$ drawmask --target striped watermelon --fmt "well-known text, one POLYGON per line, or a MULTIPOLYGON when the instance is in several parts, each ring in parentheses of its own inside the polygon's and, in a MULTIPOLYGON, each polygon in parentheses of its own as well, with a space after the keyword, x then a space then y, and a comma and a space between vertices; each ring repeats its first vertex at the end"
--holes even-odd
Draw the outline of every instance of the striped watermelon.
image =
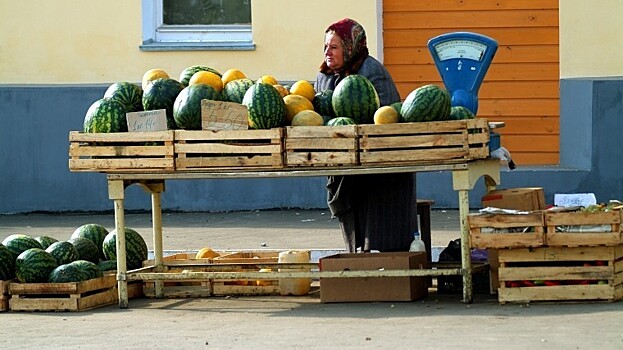
POLYGON ((42 249, 46 249, 53 243, 58 242, 59 241, 55 238, 47 236, 40 236, 33 238, 42 245, 42 249))
POLYGON ((222 74, 213 68, 203 65, 195 65, 188 67, 183 70, 180 75, 179 80, 183 85, 184 87, 188 86, 190 80, 192 76, 196 73, 200 71, 206 71, 211 72, 219 76, 220 77, 222 77, 222 74))
POLYGON ((36 248, 43 249, 40 243, 33 238, 27 235, 23 234, 14 234, 5 238, 2 243, 5 247, 6 246, 11 253, 14 260, 23 252, 31 248, 36 248))
POLYGON ((129 82, 116 82, 110 85, 104 94, 104 98, 110 98, 115 99, 122 103, 126 108, 126 112, 134 112, 143 110, 142 99, 143 90, 139 85, 129 82))
POLYGON ((434 84, 430 84, 414 89, 407 97, 404 101, 400 113, 402 122, 416 122, 439 121, 447 120, 449 118, 451 109, 451 98, 448 91, 434 84))
POLYGON ((83 131, 87 133, 102 133, 127 132, 126 108, 122 103, 115 99, 107 98, 103 98, 94 102, 89 108, 86 113, 83 124, 83 131))
POLYGON ((91 240, 95 244, 98 249, 100 253, 100 259, 105 259, 102 246, 104 239, 109 232, 103 225, 97 224, 84 224, 76 229, 72 234, 70 238, 82 237, 91 240))
MULTIPOLYGON (((142 267, 143 261, 147 259, 148 253, 147 245, 141 235, 134 230, 126 227, 125 229, 126 247, 126 266, 128 270, 135 269, 142 267)), ((104 252, 108 260, 113 260, 117 258, 116 247, 116 238, 117 232, 113 229, 106 237, 103 244, 104 252)))
POLYGON ((222 92, 222 96, 224 101, 234 102, 238 103, 242 103, 242 101, 246 92, 254 83, 252 80, 245 78, 241 79, 238 79, 228 82, 225 86, 222 92))
POLYGON ((15 273, 19 282, 24 283, 36 283, 47 282, 49 275, 58 265, 54 257, 49 253, 39 248, 30 248, 19 255, 16 260, 15 265, 15 273))
POLYGON ((86 279, 84 274, 79 267, 73 264, 64 264, 57 267, 49 274, 48 278, 48 282, 53 283, 61 283, 78 282, 82 281, 86 279))
POLYGON ((449 120, 456 120, 471 119, 475 118, 475 115, 467 108, 463 106, 452 106, 451 109, 449 120))
POLYGON ((98 266, 98 265, 86 260, 77 260, 68 264, 75 266, 80 272, 83 276, 83 280, 87 280, 97 278, 99 278, 103 276, 102 270, 98 266))
POLYGON ((0 280, 10 280, 14 278, 14 269, 15 259, 10 251, 7 247, 0 243, 0 280))
POLYGON ((404 102, 395 102, 390 105, 390 106, 395 109, 399 116, 401 115, 401 111, 403 103, 404 102))
POLYGON ((368 79, 363 76, 354 74, 346 77, 335 87, 332 97, 332 106, 336 117, 345 117, 352 118, 358 124, 373 123, 373 115, 380 106, 380 101, 377 93, 373 85, 368 79))
POLYGON ((89 261, 95 263, 99 262, 100 257, 100 253, 98 247, 89 239, 81 237, 75 237, 70 239, 67 241, 74 245, 78 253, 79 259, 89 261))
POLYGON ((103 260, 98 263, 98 267, 99 267, 101 271, 112 271, 117 269, 117 261, 115 260, 103 260))
POLYGON ((152 81, 151 83, 147 85, 143 92, 142 102, 144 111, 151 110, 165 109, 167 118, 167 129, 178 129, 173 116, 173 105, 178 94, 182 91, 184 87, 181 83, 174 79, 168 78, 161 78, 152 81))
POLYGON ((326 122, 327 127, 328 126, 332 126, 351 125, 356 125, 357 123, 352 118, 344 117, 335 117, 337 118, 333 118, 326 122))
POLYGON ((221 95, 214 87, 204 84, 197 84, 195 85, 187 86, 177 95, 173 108, 173 115, 177 126, 182 129, 191 130, 202 130, 201 104, 201 100, 205 99, 210 100, 221 100, 221 95))
POLYGON ((316 94, 313 100, 313 104, 314 110, 318 113, 323 116, 334 116, 335 114, 332 106, 332 102, 333 90, 325 90, 316 94))
POLYGON ((272 85, 259 82, 249 88, 244 97, 242 104, 248 107, 249 122, 249 126, 254 129, 268 129, 283 126, 286 121, 286 113, 285 102, 277 90, 272 85))
POLYGON ((66 241, 56 242, 49 246, 45 251, 51 254, 56 260, 59 265, 64 265, 79 259, 79 255, 78 251, 75 246, 71 243, 66 241))

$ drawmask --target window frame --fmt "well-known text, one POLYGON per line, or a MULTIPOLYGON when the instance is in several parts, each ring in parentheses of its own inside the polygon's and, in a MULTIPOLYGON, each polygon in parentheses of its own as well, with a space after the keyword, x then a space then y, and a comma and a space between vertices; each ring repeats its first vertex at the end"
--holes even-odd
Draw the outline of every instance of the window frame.
POLYGON ((195 50, 255 50, 252 34, 252 25, 163 25, 163 0, 142 0, 142 43, 139 48, 143 51, 172 51, 195 50))

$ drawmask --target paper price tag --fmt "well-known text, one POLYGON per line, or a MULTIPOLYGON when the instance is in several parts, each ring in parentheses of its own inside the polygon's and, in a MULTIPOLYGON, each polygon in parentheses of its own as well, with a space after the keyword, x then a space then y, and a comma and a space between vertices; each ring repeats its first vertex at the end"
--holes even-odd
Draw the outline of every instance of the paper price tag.
POLYGON ((159 131, 163 131, 167 130, 166 115, 166 110, 162 109, 155 110, 135 112, 131 112, 126 114, 126 118, 129 132, 140 132, 159 131))
POLYGON ((201 103, 202 129, 207 130, 243 130, 248 129, 248 111, 246 106, 232 102, 216 101, 203 99, 201 103))

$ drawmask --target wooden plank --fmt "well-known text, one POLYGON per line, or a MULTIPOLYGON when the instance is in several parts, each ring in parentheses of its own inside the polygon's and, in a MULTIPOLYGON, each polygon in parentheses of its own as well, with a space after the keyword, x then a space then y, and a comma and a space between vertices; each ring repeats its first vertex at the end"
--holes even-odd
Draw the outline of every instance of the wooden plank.
MULTIPOLYGON (((502 98, 507 99, 523 99, 528 98, 532 99, 541 98, 559 98, 559 81, 545 81, 515 82, 506 81, 498 82, 491 82, 485 81, 481 87, 479 94, 479 99, 489 99, 494 98, 498 99, 502 98)), ((444 86, 440 79, 439 81, 429 81, 417 83, 409 82, 396 82, 400 95, 404 98, 412 91, 418 87, 432 83, 444 86)))
MULTIPOLYGON (((496 63, 491 65, 487 73, 486 78, 488 82, 497 81, 523 81, 546 80, 559 81, 559 67, 558 63, 544 62, 512 62, 510 63, 496 63)), ((440 79, 440 74, 436 66, 429 64, 408 65, 402 64, 395 64, 391 65, 386 65, 391 75, 400 81, 432 81, 440 79)))
POLYGON ((357 152, 358 148, 357 131, 357 125, 347 125, 334 127, 318 126, 286 127, 284 140, 285 162, 287 166, 334 166, 355 165, 359 164, 357 152))
POLYGON ((505 267, 499 270, 499 281, 506 281, 535 280, 607 280, 613 278, 612 267, 606 266, 574 266, 568 267, 560 266, 556 267, 546 266, 536 266, 534 267, 505 267))
POLYGON ((282 128, 272 128, 274 129, 258 130, 182 130, 175 130, 175 140, 194 141, 207 141, 212 140, 216 141, 229 140, 248 140, 271 139, 280 139, 282 135, 282 128))
POLYGON ((87 133, 76 131, 70 131, 69 136, 69 142, 111 142, 115 143, 122 142, 156 142, 173 141, 173 131, 140 132, 130 132, 108 133, 87 133))
POLYGON ((355 138, 334 139, 320 138, 299 138, 295 139, 289 138, 285 140, 285 151, 300 149, 309 149, 320 150, 325 149, 330 150, 334 149, 347 150, 357 150, 357 139, 355 138))
POLYGON ((617 211, 599 212, 546 212, 545 217, 545 223, 547 227, 546 241, 549 246, 576 246, 599 245, 620 245, 623 241, 623 236, 621 232, 621 218, 622 212, 618 209, 617 211), (600 232, 581 230, 586 227, 595 225, 607 227, 609 229, 600 232))
MULTIPOLYGON (((529 262, 564 261, 582 261, 613 260, 615 255, 615 248, 602 246, 604 247, 576 247, 572 248, 564 247, 553 247, 530 249, 499 250, 498 255, 500 263, 513 262, 529 262)), ((621 258, 618 255, 616 259, 621 258)))
POLYGON ((559 26, 559 13, 557 9, 519 9, 510 11, 504 10, 479 11, 477 10, 461 10, 455 9, 439 12, 432 14, 427 11, 401 12, 392 12, 384 13, 383 20, 385 28, 390 29, 431 28, 460 28, 464 26, 466 19, 469 19, 469 25, 475 28, 484 27, 500 27, 504 28, 513 27, 534 27, 555 26, 559 26))
MULTIPOLYGON (((436 12, 441 11, 445 11, 449 9, 468 10, 497 10, 499 9, 506 10, 531 9, 535 7, 534 0, 500 0, 496 1, 482 0, 472 0, 468 1, 460 0, 421 0, 417 1, 409 0, 385 0, 383 3, 383 12, 430 11, 436 12)), ((558 9, 558 0, 539 0, 537 7, 545 9, 558 9)))
POLYGON ((572 288, 568 286, 527 287, 507 288, 501 287, 498 291, 498 299, 500 303, 513 302, 548 301, 594 300, 616 300, 613 292, 613 288, 607 285, 577 285, 572 288))
POLYGON ((541 247, 544 243, 544 227, 543 214, 539 212, 527 214, 472 214, 468 216, 468 224, 470 228, 471 246, 474 248, 489 249, 508 248, 541 247), (494 232, 487 232, 488 229, 494 232))
POLYGON ((430 39, 439 35, 456 31, 464 31, 475 32, 495 39, 500 46, 513 45, 559 45, 559 26, 530 27, 521 27, 489 28, 483 27, 475 28, 470 26, 470 23, 463 22, 463 27, 459 28, 405 28, 397 29, 385 28, 383 35, 383 44, 385 49, 389 48, 404 47, 425 47, 430 39))

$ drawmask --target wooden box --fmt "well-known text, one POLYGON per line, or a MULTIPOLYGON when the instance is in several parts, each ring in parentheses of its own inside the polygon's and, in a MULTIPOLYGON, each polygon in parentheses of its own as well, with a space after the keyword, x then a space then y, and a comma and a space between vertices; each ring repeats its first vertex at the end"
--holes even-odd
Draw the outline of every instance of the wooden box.
POLYGON ((11 281, 0 280, 0 312, 9 310, 9 298, 10 300, 9 287, 11 281))
POLYGON ((391 164, 395 163, 414 164, 436 162, 452 162, 487 158, 489 154, 489 128, 487 120, 478 118, 478 119, 451 121, 387 124, 383 125, 359 125, 357 132, 359 136, 359 159, 361 164, 391 164))
POLYGON ((358 154, 357 125, 345 125, 343 126, 304 126, 286 127, 286 132, 284 140, 285 162, 286 166, 291 167, 303 167, 307 166, 322 167, 353 165, 358 165, 358 154))
MULTIPOLYGON (((184 280, 164 281, 163 292, 165 298, 187 298, 208 297, 212 295, 211 279, 199 280, 194 279, 192 280, 184 280)), ((187 271, 200 272, 208 271, 196 264, 203 263, 211 263, 212 259, 195 259, 196 253, 177 253, 169 256, 163 257, 163 263, 166 267, 165 272, 171 273, 187 271)), ((143 286, 143 292, 146 297, 151 298, 156 298, 155 281, 144 281, 143 286)), ((155 260, 148 260, 143 262, 143 267, 154 266, 155 260)))
MULTIPOLYGON (((12 311, 82 311, 113 304, 118 303, 118 291, 116 277, 112 274, 108 274, 103 277, 80 282, 58 283, 10 283, 9 288, 11 297, 9 301, 9 306, 12 311)), ((142 295, 141 285, 128 283, 128 294, 130 298, 136 297, 142 295)))
POLYGON ((279 128, 264 130, 201 130, 193 131, 175 130, 175 164, 177 170, 195 170, 221 168, 230 168, 234 169, 245 168, 274 168, 283 166, 282 137, 283 129, 279 128))
POLYGON ((69 150, 69 171, 80 172, 85 171, 109 172, 174 171, 174 164, 173 141, 174 136, 173 131, 145 132, 95 133, 85 133, 73 131, 69 134, 70 145, 69 150))
POLYGON ((585 246, 608 245, 618 245, 623 243, 623 237, 621 233, 621 210, 612 210, 614 211, 590 212, 545 212, 546 238, 545 243, 549 246, 585 246))
POLYGON ((615 301, 623 299, 623 245, 615 246, 583 247, 554 247, 510 249, 502 249, 498 251, 499 267, 499 280, 498 299, 500 303, 513 302, 548 301, 597 300, 615 301))
POLYGON ((540 211, 524 214, 470 214, 468 217, 468 223, 470 228, 471 248, 511 248, 534 247, 540 247, 544 245, 544 224, 543 213, 540 211))
MULTIPOLYGON (((224 280, 214 279, 212 285, 213 295, 272 295, 280 293, 279 283, 279 279, 242 280, 224 280)), ((235 252, 217 257, 213 259, 214 264, 260 264, 264 263, 271 264, 276 264, 279 260, 279 252, 275 251, 256 251, 252 252, 235 252)), ((243 267, 238 271, 252 270, 243 267)))

